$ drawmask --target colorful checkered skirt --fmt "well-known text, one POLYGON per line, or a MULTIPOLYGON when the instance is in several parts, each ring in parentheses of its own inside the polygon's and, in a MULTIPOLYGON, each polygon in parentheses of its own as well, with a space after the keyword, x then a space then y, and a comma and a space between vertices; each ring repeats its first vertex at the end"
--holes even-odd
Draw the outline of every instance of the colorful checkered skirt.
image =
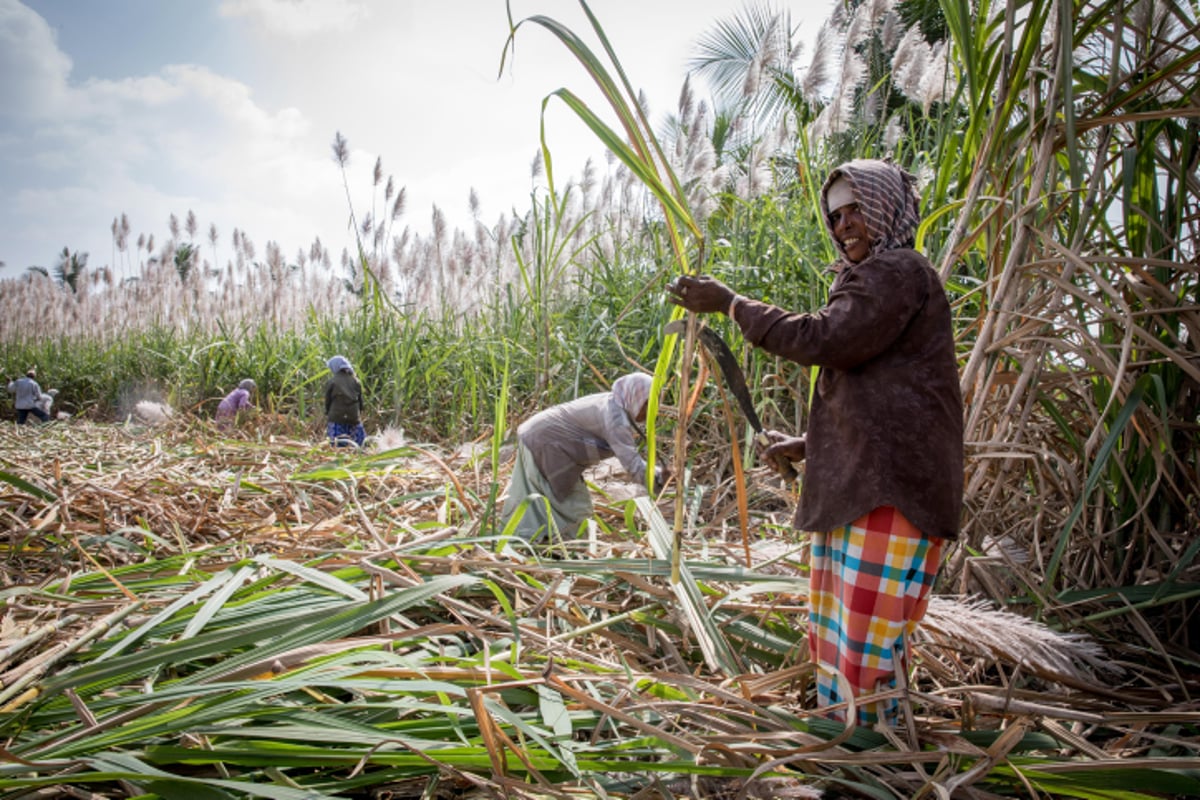
MULTIPOLYGON (((836 705, 847 700, 835 673, 841 674, 856 698, 895 687, 896 668, 908 669, 908 638, 926 612, 931 587, 940 565, 943 540, 924 536, 896 509, 884 505, 838 530, 812 534, 810 588, 809 643, 814 662, 818 665, 818 706, 836 705)), ((881 718, 894 723, 899 708, 895 698, 858 707, 858 724, 872 724, 881 718)), ((844 721, 844 715, 835 711, 831 716, 844 721)))

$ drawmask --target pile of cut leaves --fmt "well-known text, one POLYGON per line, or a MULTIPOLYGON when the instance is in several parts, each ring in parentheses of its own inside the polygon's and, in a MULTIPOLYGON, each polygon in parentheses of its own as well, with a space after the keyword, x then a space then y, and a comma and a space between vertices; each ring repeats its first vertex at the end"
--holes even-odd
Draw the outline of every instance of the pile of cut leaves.
POLYGON ((5 547, 0 625, 0 797, 537 798, 1034 797, 1131 798, 1200 796, 1200 713, 1183 678, 1171 684, 1109 656, 1103 645, 958 596, 937 595, 915 645, 913 684, 898 691, 905 721, 897 729, 844 726, 816 714, 806 637, 804 541, 788 530, 785 514, 755 518, 749 542, 727 524, 704 523, 708 510, 697 489, 687 502, 689 526, 676 579, 671 562, 673 505, 595 474, 598 515, 591 537, 551 552, 534 552, 495 529, 492 501, 508 467, 467 447, 451 451, 423 446, 339 450, 253 425, 225 432, 192 419, 152 428, 75 422, 39 427, 0 426, 0 529, 5 547))

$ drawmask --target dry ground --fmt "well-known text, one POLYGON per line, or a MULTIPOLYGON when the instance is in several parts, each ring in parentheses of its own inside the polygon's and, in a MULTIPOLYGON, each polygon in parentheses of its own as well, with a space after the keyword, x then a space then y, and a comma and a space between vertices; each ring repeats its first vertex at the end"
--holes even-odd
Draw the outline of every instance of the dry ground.
MULTIPOLYGON (((320 558, 324 570, 370 563, 383 583, 466 572, 489 575, 511 592, 511 603, 526 617, 580 633, 540 639, 545 657, 671 677, 704 698, 705 713, 677 716, 669 736, 703 739, 711 722, 733 749, 759 741, 764 709, 806 716, 811 672, 801 647, 780 663, 757 662, 743 653, 744 675, 713 675, 699 662, 685 621, 678 642, 652 635, 642 642, 596 630, 571 607, 614 614, 650 602, 669 605, 673 600, 662 572, 624 573, 621 565, 650 563, 654 554, 642 535, 598 529, 560 562, 496 554, 489 541, 476 541, 494 482, 484 442, 449 449, 412 443, 395 450, 395 433, 379 436, 379 450, 336 451, 284 419, 261 416, 225 431, 203 421, 177 418, 157 427, 72 421, 44 427, 0 425, 0 535, 6 549, 0 594, 0 714, 37 701, 37 683, 71 667, 73 654, 118 629, 135 626, 169 598, 139 599, 116 574, 123 568, 183 554, 208 573, 259 554, 300 562, 320 558), (572 563, 612 561, 611 581, 572 572, 572 563), (72 586, 95 574, 106 576, 107 591, 72 593, 72 586), (376 565, 401 551, 411 553, 399 573, 376 565), (539 575, 541 590, 514 575, 539 575), (426 547, 436 542, 446 546, 433 555, 426 547)), ((885 776, 904 793, 925 785, 950 753, 978 759, 976 768, 943 781, 950 790, 967 791, 1033 731, 1052 743, 1053 760, 1121 770, 1169 749, 1173 768, 1200 769, 1200 711, 1183 677, 1176 684, 1114 658, 1102 643, 1062 633, 966 598, 937 596, 919 639, 908 727, 886 734, 887 757, 843 750, 847 735, 791 742, 782 761, 821 774, 853 761, 885 776), (1003 734, 986 751, 964 738, 967 728, 1003 734)), ((764 474, 754 473, 752 490, 758 505, 775 509, 756 519, 751 541, 741 541, 729 487, 708 487, 698 534, 685 542, 687 562, 733 569, 749 555, 759 573, 791 577, 803 575, 804 542, 787 534, 788 499, 764 474)), ((748 620, 783 619, 803 630, 804 595, 726 582, 716 575, 707 601, 741 610, 748 620)), ((600 489, 598 516, 613 531, 624 531, 625 498, 643 493, 607 465, 591 475, 600 489)), ((483 640, 512 634, 493 606, 447 600, 446 612, 483 640)), ((670 520, 672 504, 668 497, 659 507, 670 520)))

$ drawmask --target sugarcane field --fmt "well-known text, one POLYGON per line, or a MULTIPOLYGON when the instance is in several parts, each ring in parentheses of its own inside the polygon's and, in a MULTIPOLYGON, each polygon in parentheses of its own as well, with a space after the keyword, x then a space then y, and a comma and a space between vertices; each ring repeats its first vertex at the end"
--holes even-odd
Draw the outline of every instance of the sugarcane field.
MULTIPOLYGON (((155 425, 61 422, 36 432, 3 426, 6 478, 30 476, 28 486, 15 481, 3 497, 9 550, 6 562, 2 711, 29 743, 20 763, 53 767, 40 783, 53 786, 73 764, 102 784, 127 771, 131 782, 168 770, 176 786, 224 786, 222 776, 298 767, 333 796, 355 796, 355 784, 389 796, 501 794, 557 796, 556 784, 601 769, 616 794, 651 768, 671 796, 819 796, 820 776, 916 793, 924 782, 944 780, 948 790, 1025 772, 1050 785, 1074 763, 1169 782, 1174 762, 1193 759, 1183 729, 1194 720, 1166 664, 1156 669, 1133 641, 1121 645, 1053 628, 964 592, 935 595, 916 641, 909 724, 898 730, 843 729, 814 716, 805 695, 814 678, 804 655, 804 544, 799 537, 766 532, 786 529, 788 498, 762 468, 750 471, 747 489, 778 508, 777 520, 761 519, 748 546, 738 534, 732 486, 715 484, 697 514, 726 513, 688 533, 681 585, 670 583, 669 506, 598 467, 590 477, 604 497, 592 535, 549 557, 498 553, 494 537, 481 536, 490 487, 498 481, 484 443, 466 441, 453 449, 406 443, 345 457, 267 418, 223 437, 206 421, 175 418, 155 425)), ((965 558, 957 579, 970 590, 972 564, 1004 563, 1002 554, 965 558)))
MULTIPOLYGON (((675 107, 652 110, 619 32, 631 10, 579 1, 549 10, 507 0, 488 58, 509 90, 536 41, 569 64, 540 105, 511 112, 535 128, 527 201, 488 222, 471 187, 467 222, 406 207, 406 146, 393 155, 339 130, 313 160, 333 184, 348 243, 255 244, 245 227, 219 231, 211 204, 164 209, 160 220, 113 216, 110 248, 61 248, 51 266, 0 265, 0 799, 584 799, 1156 800, 1200 797, 1200 103, 1200 21, 1195 4, 834 0, 820 20, 794 4, 735 3, 694 39, 675 107), (563 114, 606 154, 578 165, 554 158, 563 114)), ((285 15, 295 36, 420 22, 407 4, 195 4, 185 12, 237 27, 285 15)), ((14 73, 34 117, 36 88, 69 71, 72 28, 100 11, 0 0, 0 39, 54 43, 43 71, 14 73)), ((304 132, 299 110, 260 120, 206 68, 178 67, 147 83, 66 84, 125 105, 138 87, 163 104, 190 84, 265 130, 304 132)), ((280 182, 278 206, 302 205, 304 192, 280 182)), ((0 259, 19 241, 0 229, 0 259)))

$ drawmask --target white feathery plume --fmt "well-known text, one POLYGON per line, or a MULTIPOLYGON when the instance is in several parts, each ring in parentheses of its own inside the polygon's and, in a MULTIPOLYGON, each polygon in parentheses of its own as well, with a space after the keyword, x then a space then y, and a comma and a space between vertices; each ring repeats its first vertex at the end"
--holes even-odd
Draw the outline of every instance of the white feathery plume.
POLYGON ((984 599, 965 600, 933 595, 914 641, 944 646, 956 652, 1020 665, 1033 673, 1050 680, 1060 677, 1081 681, 1095 680, 1097 674, 1112 676, 1121 674, 1123 669, 1108 658, 1102 647, 1084 634, 1055 631, 1044 624, 1012 612, 995 608, 984 599))
POLYGON ((922 102, 919 90, 921 79, 926 69, 931 49, 916 25, 907 31, 894 52, 891 65, 893 84, 900 93, 909 100, 916 103, 922 102))
POLYGON ((886 150, 893 154, 903 138, 905 134, 905 127, 899 118, 899 113, 891 115, 886 125, 883 136, 883 142, 886 150))
POLYGON ((747 199, 755 197, 771 187, 771 175, 766 150, 760 143, 753 146, 748 156, 744 174, 739 181, 737 190, 738 196, 747 199))
POLYGON ((580 185, 581 189, 585 196, 590 196, 594 190, 597 182, 596 175, 596 168, 592 158, 588 156, 583 169, 583 173, 580 185))
POLYGON ((776 66, 779 60, 777 39, 780 15, 776 14, 771 19, 758 42, 758 46, 746 69, 746 74, 742 88, 742 96, 748 98, 755 96, 761 88, 764 76, 768 74, 770 70, 776 66))
POLYGON ((864 21, 868 27, 869 34, 879 29, 887 19, 889 13, 892 12, 893 0, 867 0, 861 7, 866 9, 866 16, 864 21))
POLYGON ((853 51, 856 47, 864 43, 870 36, 873 30, 873 21, 871 17, 871 11, 872 3, 868 2, 859 6, 851 18, 850 23, 846 30, 844 47, 847 52, 853 51))
POLYGON ((860 113, 862 118, 874 124, 886 109, 881 92, 876 89, 865 95, 863 100, 860 113))
POLYGON ((846 130, 853 117, 855 91, 867 72, 860 56, 847 46, 843 52, 841 75, 835 94, 813 123, 812 128, 813 139, 820 139, 846 130))
POLYGON ((834 131, 832 125, 833 109, 831 104, 827 104, 818 114, 809 127, 809 136, 815 142, 828 138, 834 131))
POLYGON ((946 43, 942 41, 932 49, 922 76, 918 91, 924 112, 928 113, 933 102, 943 102, 953 95, 955 87, 949 79, 949 75, 947 71, 946 43))
POLYGON ((688 120, 692 115, 695 102, 694 95, 691 85, 691 77, 689 73, 685 77, 683 85, 681 89, 678 105, 678 112, 680 123, 686 125, 688 120))
POLYGON ((882 25, 880 29, 880 41, 885 52, 894 51, 900 39, 905 32, 904 26, 899 15, 890 7, 884 16, 882 25))
POLYGON ((648 97, 646 94, 644 89, 638 91, 637 99, 637 103, 648 119, 651 117, 651 111, 648 97))

